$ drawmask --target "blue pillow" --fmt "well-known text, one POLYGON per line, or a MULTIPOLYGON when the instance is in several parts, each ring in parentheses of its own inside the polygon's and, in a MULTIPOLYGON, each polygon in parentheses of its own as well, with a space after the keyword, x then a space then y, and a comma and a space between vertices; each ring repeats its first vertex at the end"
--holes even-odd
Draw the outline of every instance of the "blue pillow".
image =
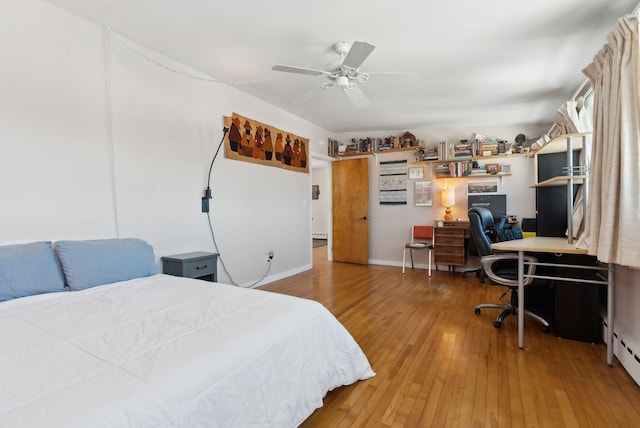
POLYGON ((125 239, 112 239, 73 241, 56 241, 55 246, 67 284, 71 290, 80 290, 100 285, 153 275, 157 273, 157 268, 153 248, 143 240, 131 238, 125 239))
POLYGON ((63 276, 56 259, 50 242, 32 242, 34 243, 0 246, 0 301, 37 294, 52 292, 65 291, 63 276))

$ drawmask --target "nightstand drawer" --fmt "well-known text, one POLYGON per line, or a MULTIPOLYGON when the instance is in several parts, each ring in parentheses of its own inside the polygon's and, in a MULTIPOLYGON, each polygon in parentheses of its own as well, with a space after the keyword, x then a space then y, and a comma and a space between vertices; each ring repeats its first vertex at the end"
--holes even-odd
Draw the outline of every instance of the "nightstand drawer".
POLYGON ((439 264, 440 263, 451 265, 457 265, 461 266, 465 264, 465 256, 464 254, 460 255, 448 254, 436 254, 436 258, 439 264))
POLYGON ((172 256, 162 257, 163 267, 163 272, 166 274, 191 278, 198 278, 207 279, 211 281, 216 281, 217 267, 217 261, 218 253, 197 252, 176 255, 172 256))
POLYGON ((462 245, 439 245, 435 246, 435 254, 438 255, 451 254, 464 256, 465 254, 464 242, 462 245))
POLYGON ((437 241, 436 245, 441 246, 439 245, 460 246, 464 247, 464 236, 442 235, 438 235, 437 237, 437 241))
POLYGON ((444 227, 434 227, 434 260, 436 264, 445 264, 449 265, 451 271, 451 266, 461 266, 465 265, 466 257, 466 246, 465 233, 467 233, 467 229, 463 227, 446 226, 444 227))
POLYGON ((184 262, 183 267, 183 276, 187 277, 196 278, 201 276, 213 274, 215 270, 214 265, 215 259, 208 257, 210 258, 204 258, 200 260, 189 260, 184 262))

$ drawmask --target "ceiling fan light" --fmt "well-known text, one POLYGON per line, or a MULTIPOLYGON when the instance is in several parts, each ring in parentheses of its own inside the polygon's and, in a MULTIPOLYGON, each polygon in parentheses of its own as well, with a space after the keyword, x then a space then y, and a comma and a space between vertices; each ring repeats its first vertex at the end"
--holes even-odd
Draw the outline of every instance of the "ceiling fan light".
POLYGON ((348 77, 344 76, 338 76, 336 79, 336 86, 341 89, 345 90, 349 88, 349 81, 348 77))

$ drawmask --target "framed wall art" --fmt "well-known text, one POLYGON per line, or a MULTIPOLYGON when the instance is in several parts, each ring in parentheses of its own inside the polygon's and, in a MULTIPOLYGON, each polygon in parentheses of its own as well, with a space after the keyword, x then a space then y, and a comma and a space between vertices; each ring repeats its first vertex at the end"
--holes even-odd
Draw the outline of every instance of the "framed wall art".
POLYGON ((427 180, 425 181, 416 181, 414 184, 414 206, 432 206, 432 181, 427 180))
POLYGON ((424 169, 421 165, 417 167, 409 167, 408 170, 408 178, 411 179, 423 179, 424 177, 424 169))
POLYGON ((390 161, 380 162, 379 170, 380 178, 379 187, 380 205, 405 205, 407 202, 407 163, 405 159, 398 161, 390 161))
POLYGON ((498 193, 498 179, 495 180, 470 181, 468 181, 467 186, 467 195, 476 194, 483 194, 498 193))

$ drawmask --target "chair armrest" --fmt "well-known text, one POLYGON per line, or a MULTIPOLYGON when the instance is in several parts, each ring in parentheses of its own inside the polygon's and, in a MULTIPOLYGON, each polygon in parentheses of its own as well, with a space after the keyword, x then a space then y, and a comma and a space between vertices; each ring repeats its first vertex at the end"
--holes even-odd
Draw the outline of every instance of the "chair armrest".
MULTIPOLYGON (((502 277, 493 272, 493 265, 499 261, 508 260, 518 260, 518 253, 501 253, 492 255, 484 256, 480 259, 483 269, 488 277, 495 282, 504 285, 512 287, 513 286, 518 286, 518 279, 514 280, 502 277)), ((530 285, 534 279, 529 276, 535 274, 536 266, 532 264, 524 264, 527 268, 524 279, 524 285, 530 285)), ((538 261, 536 258, 532 256, 524 255, 524 262, 534 263, 538 261)))

